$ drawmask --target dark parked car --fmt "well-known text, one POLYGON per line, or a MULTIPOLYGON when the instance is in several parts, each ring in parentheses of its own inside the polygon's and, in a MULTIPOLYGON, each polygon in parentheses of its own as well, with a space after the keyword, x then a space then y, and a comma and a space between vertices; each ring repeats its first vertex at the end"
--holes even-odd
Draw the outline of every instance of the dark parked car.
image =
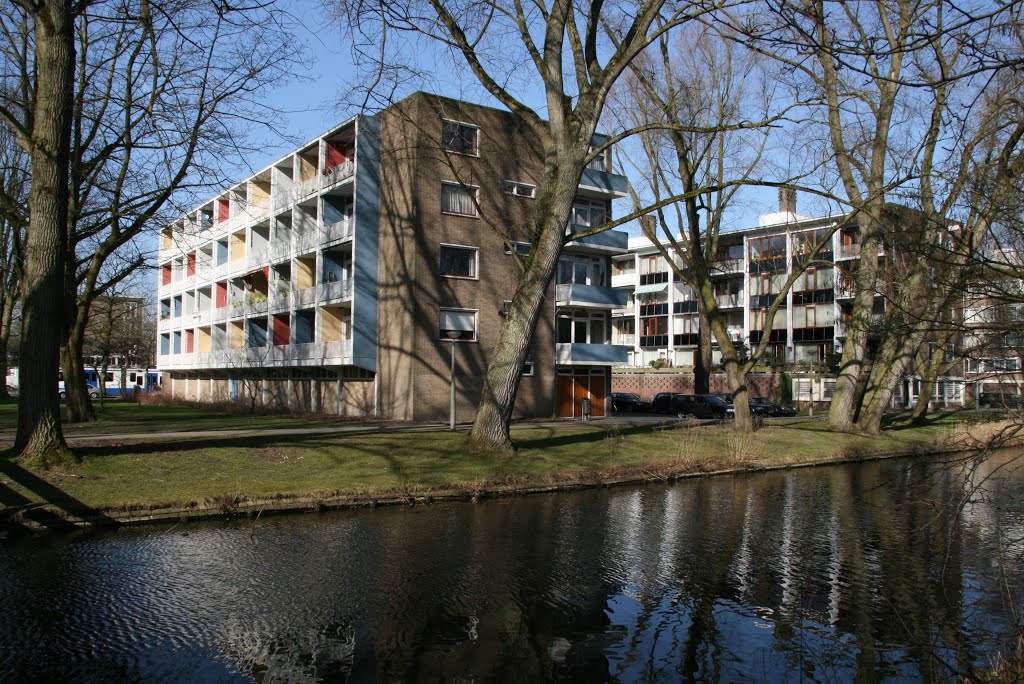
POLYGON ((672 403, 675 396, 682 396, 675 393, 667 392, 663 392, 655 395, 651 403, 651 410, 656 413, 672 413, 673 411, 672 403))
POLYGON ((641 399, 638 395, 631 393, 620 393, 616 392, 611 394, 613 410, 617 412, 645 412, 651 409, 651 403, 641 399))
POLYGON ((1018 408, 1023 404, 1019 395, 1007 392, 980 392, 978 402, 979 407, 986 408, 1018 408))
POLYGON ((751 397, 749 401, 752 413, 765 415, 775 417, 791 417, 796 415, 796 408, 792 406, 780 404, 763 397, 751 397))
POLYGON ((672 407, 674 412, 680 415, 687 415, 699 418, 707 418, 722 419, 734 417, 734 409, 732 405, 717 395, 708 394, 690 395, 678 394, 673 397, 672 407))

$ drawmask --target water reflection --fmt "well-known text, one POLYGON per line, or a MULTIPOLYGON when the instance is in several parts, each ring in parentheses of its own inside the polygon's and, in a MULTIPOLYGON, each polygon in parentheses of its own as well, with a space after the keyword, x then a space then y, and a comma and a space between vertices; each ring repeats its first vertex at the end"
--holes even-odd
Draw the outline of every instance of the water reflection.
POLYGON ((934 462, 886 462, 694 481, 671 486, 614 489, 462 505, 367 511, 173 529, 167 533, 133 530, 11 543, 0 551, 0 680, 160 681, 525 680, 873 681, 880 679, 946 680, 981 663, 1021 628, 1012 615, 1021 598, 1024 479, 1007 453, 975 470, 934 462), (980 494, 969 488, 991 474, 980 494))

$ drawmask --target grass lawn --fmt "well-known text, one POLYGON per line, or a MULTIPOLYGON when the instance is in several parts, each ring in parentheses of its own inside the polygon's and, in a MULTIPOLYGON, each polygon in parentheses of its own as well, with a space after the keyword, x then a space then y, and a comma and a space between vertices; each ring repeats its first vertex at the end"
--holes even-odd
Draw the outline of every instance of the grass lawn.
MULTIPOLYGON (((513 455, 468 453, 463 434, 444 431, 212 438, 167 442, 140 438, 127 444, 76 448, 81 464, 43 473, 33 472, 8 459, 0 459, 0 519, 43 507, 73 513, 89 509, 112 512, 130 510, 190 508, 194 510, 210 509, 271 508, 284 501, 331 502, 419 497, 451 491, 467 496, 497 491, 639 479, 665 479, 687 474, 788 465, 829 460, 845 460, 886 453, 918 453, 930 451, 953 433, 964 431, 955 418, 944 417, 925 427, 896 427, 875 438, 827 432, 823 419, 801 418, 768 427, 749 435, 737 434, 728 427, 680 423, 679 427, 609 429, 598 423, 521 427, 512 432, 518 451, 513 455)), ((246 416, 211 417, 195 409, 125 405, 107 415, 105 432, 127 432, 126 426, 146 427, 146 432, 209 424, 221 427, 323 425, 318 421, 246 416), (152 408, 152 423, 145 415, 152 408)))
MULTIPOLYGON (((255 428, 266 429, 273 428, 314 427, 338 423, 337 419, 329 422, 315 418, 301 418, 278 415, 258 415, 242 413, 230 413, 187 406, 150 404, 143 404, 115 399, 106 399, 101 412, 98 400, 93 402, 99 416, 96 421, 78 424, 64 424, 65 436, 72 437, 106 434, 168 432, 191 430, 221 430, 255 428)), ((17 412, 17 398, 0 399, 0 435, 13 439, 16 428, 17 412)))

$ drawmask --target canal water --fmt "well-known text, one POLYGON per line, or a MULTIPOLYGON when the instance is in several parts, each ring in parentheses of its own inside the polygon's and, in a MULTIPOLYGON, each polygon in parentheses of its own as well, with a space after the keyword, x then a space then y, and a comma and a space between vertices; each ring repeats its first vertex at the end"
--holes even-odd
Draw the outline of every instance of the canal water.
POLYGON ((250 681, 706 681, 946 681, 987 662, 1021 630, 1024 607, 1024 473, 1010 451, 973 465, 934 459, 889 461, 480 502, 342 512, 8 540, 0 545, 0 681, 153 682, 250 681))

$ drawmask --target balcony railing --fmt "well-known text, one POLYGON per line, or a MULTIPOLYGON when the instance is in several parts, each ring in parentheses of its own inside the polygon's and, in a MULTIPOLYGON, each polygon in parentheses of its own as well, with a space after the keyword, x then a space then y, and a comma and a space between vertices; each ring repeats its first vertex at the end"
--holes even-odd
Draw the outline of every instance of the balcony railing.
POLYGON ((321 180, 319 176, 314 177, 298 182, 293 186, 291 195, 293 199, 298 200, 304 198, 320 189, 320 184, 321 180))
POLYGON ((350 239, 353 234, 353 226, 354 222, 350 217, 327 225, 323 229, 325 241, 330 242, 339 240, 350 239))
POLYGON ((247 299, 244 306, 246 315, 249 315, 262 313, 266 313, 268 309, 268 301, 266 297, 261 298, 253 298, 247 299))
POLYGON ((228 319, 229 308, 225 306, 226 307, 221 307, 215 308, 212 314, 212 320, 215 322, 222 322, 228 319))
POLYGON ((743 306, 743 300, 742 295, 720 295, 716 297, 716 301, 719 307, 724 308, 735 308, 743 306))
POLYGON ((556 301, 559 306, 574 306, 598 308, 620 308, 626 305, 628 298, 628 293, 624 290, 614 288, 572 283, 574 284, 556 284, 556 301))
POLYGON ((269 246, 258 250, 251 250, 247 257, 247 263, 251 266, 268 263, 270 261, 271 249, 269 246))
POLYGON ((351 340, 341 340, 337 341, 323 342, 323 358, 339 360, 342 359, 350 359, 352 354, 351 349, 352 344, 351 340))
POLYGON ((349 160, 325 172, 323 175, 322 187, 327 187, 350 177, 354 174, 354 165, 353 161, 349 160))
POLYGON ((337 300, 351 298, 352 294, 352 279, 345 279, 345 280, 323 283, 319 285, 321 303, 337 300))
POLYGON ((293 201, 290 190, 276 192, 272 198, 270 204, 271 210, 276 212, 278 210, 284 207, 291 205, 293 201))
POLYGON ((316 287, 310 287, 306 288, 298 289, 294 292, 294 301, 295 305, 300 307, 313 305, 316 301, 317 289, 316 287))
POLYGON ((286 291, 282 292, 279 292, 270 296, 267 302, 269 312, 277 312, 289 309, 290 307, 290 293, 286 291))
POLYGON ((262 204, 249 203, 247 211, 250 221, 259 221, 268 216, 270 212, 270 203, 262 204))
POLYGON ((286 258, 290 255, 291 250, 289 241, 285 241, 281 242, 276 242, 270 246, 269 261, 276 262, 286 258))
POLYGON ((207 309, 194 312, 192 316, 193 320, 193 325, 201 326, 210 323, 212 315, 208 308, 207 309))
POLYGON ((717 261, 711 264, 710 270, 712 274, 736 273, 743 271, 743 258, 736 258, 734 259, 727 259, 717 261))
POLYGON ((296 234, 296 250, 300 253, 307 252, 315 249, 321 243, 321 236, 320 231, 315 228, 296 234))
POLYGON ((624 345, 571 343, 558 343, 555 350, 556 362, 561 365, 574 365, 578 364, 591 365, 624 365, 627 361, 630 348, 624 345))
POLYGON ((852 244, 840 245, 837 254, 837 258, 859 258, 861 250, 861 246, 858 242, 857 244, 852 244))

